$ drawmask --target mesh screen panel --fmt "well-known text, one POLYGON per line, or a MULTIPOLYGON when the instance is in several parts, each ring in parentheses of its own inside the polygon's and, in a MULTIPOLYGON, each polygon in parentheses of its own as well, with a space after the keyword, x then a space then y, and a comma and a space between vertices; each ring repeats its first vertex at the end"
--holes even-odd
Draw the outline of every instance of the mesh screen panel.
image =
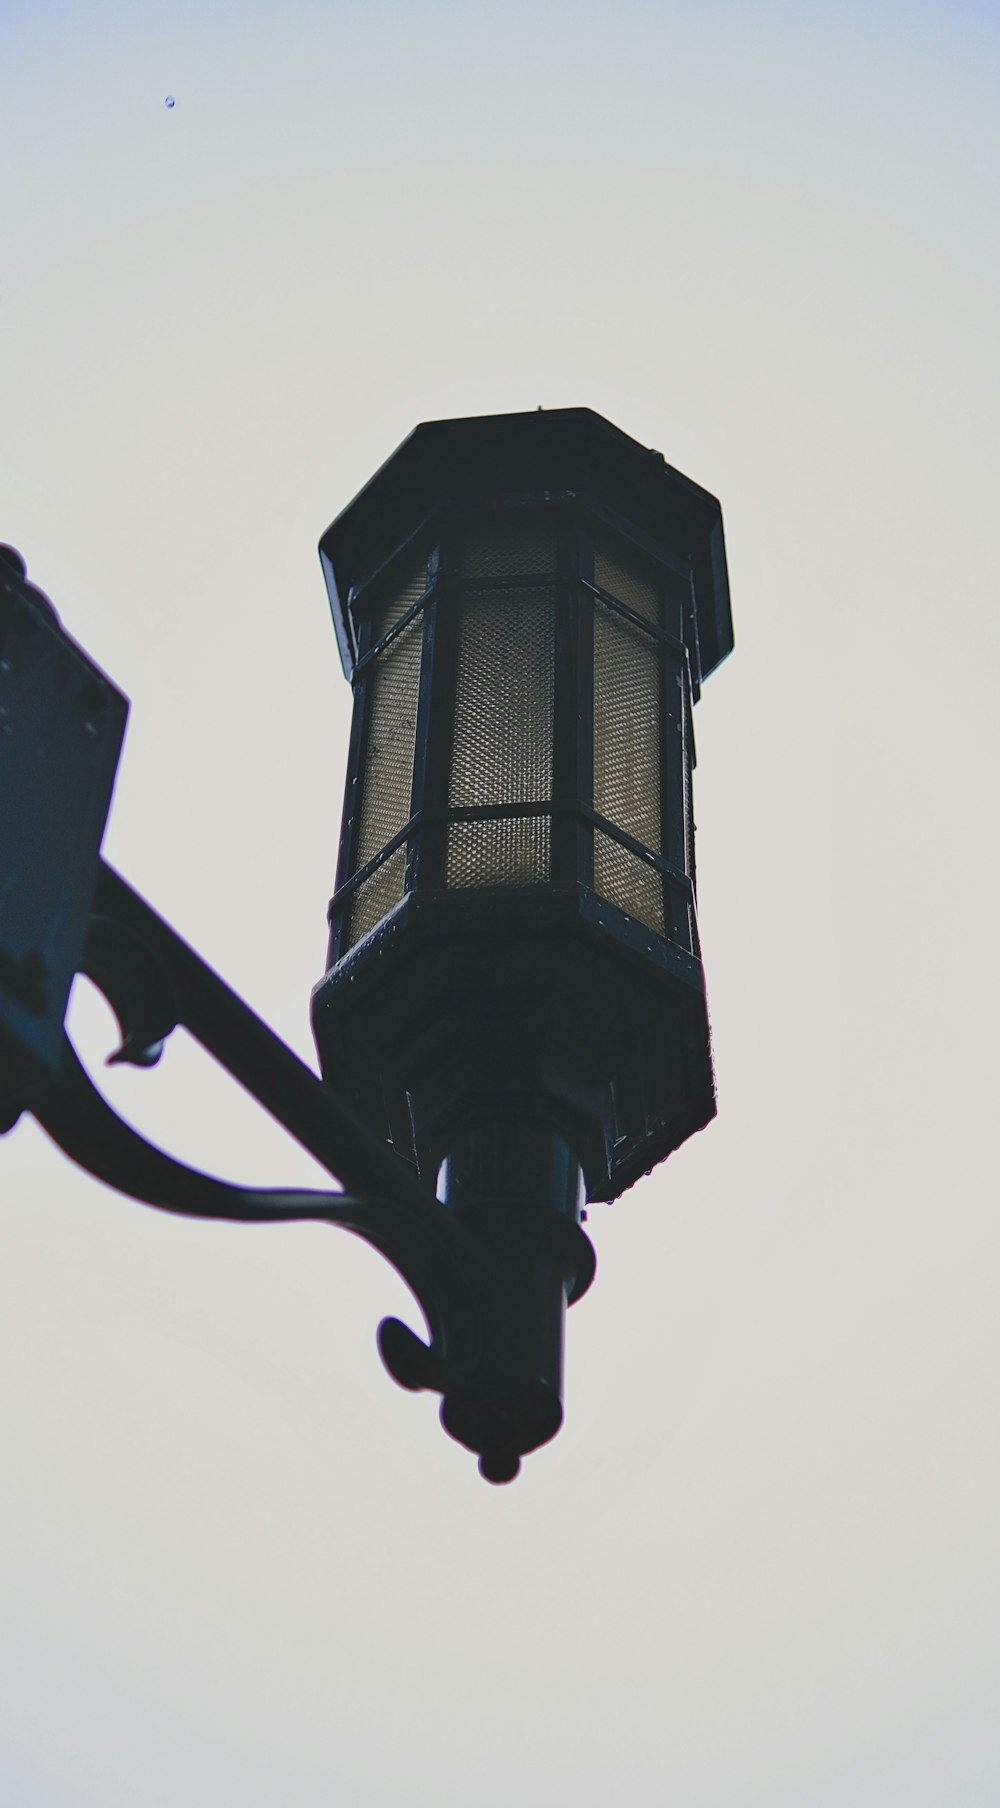
POLYGON ((456 692, 449 797, 452 807, 547 801, 552 794, 554 706, 555 592, 547 588, 499 591, 467 591, 458 601, 456 692))
POLYGON ((656 586, 637 569, 633 567, 607 546, 594 545, 594 582, 628 607, 654 624, 659 624, 659 612, 656 586))
POLYGON ((409 820, 422 637, 422 618, 418 616, 381 655, 377 656, 365 680, 367 687, 365 748, 361 764, 357 827, 352 870, 356 871, 374 856, 409 820))
POLYGON ((368 878, 361 882, 350 901, 348 911, 348 932, 345 940, 344 953, 371 931, 403 897, 406 855, 406 847, 404 843, 383 861, 368 878))
POLYGON ((665 934, 663 895, 663 883, 660 875, 637 856, 602 831, 595 829, 594 846, 594 887, 598 894, 660 935, 665 934))
POLYGON ((659 645, 652 637, 598 601, 594 604, 594 809, 654 852, 661 853, 660 775, 660 714, 659 645))
POLYGON ((450 887, 535 884, 548 882, 550 872, 550 820, 546 817, 530 818, 502 818, 479 821, 460 821, 449 825, 448 833, 445 883, 450 887))
MULTIPOLYGON (((376 655, 363 680, 366 690, 366 724, 356 809, 356 825, 351 872, 356 872, 375 856, 409 820, 422 642, 422 616, 418 615, 382 653, 376 655)), ((349 908, 349 946, 361 938, 403 896, 404 852, 398 850, 360 888, 349 908)), ((380 640, 422 595, 426 586, 426 564, 423 557, 405 563, 379 581, 377 594, 371 599, 374 637, 380 640)))
POLYGON ((470 532, 463 545, 458 564, 458 576, 478 580, 506 577, 555 575, 557 567, 557 545, 554 525, 513 515, 483 524, 470 532))

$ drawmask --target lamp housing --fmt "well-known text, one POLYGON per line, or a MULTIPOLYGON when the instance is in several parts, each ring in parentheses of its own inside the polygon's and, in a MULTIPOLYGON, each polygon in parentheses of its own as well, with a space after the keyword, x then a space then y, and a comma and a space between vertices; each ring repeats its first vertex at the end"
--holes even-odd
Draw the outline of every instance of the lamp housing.
POLYGON ((434 1190, 465 1139, 502 1120, 541 1124, 576 1153, 589 1199, 613 1199, 715 1115, 715 1095, 695 892, 692 711, 704 680, 734 644, 720 506, 715 498, 591 410, 570 409, 426 423, 417 428, 324 534, 319 547, 342 659, 355 699, 327 972, 313 992, 313 1024, 324 1075, 434 1190))

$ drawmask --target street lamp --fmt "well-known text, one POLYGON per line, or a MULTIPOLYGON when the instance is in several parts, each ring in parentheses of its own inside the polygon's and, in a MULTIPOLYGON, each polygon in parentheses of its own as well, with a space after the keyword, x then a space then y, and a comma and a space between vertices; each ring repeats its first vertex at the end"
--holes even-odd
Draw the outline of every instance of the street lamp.
MULTIPOLYGON (((62 1032, 63 989, 52 995, 48 1065, 6 1088, 9 1104, 27 1104, 69 1153, 112 1183, 161 1205, 218 1216, 327 1216, 375 1242, 407 1278, 428 1317, 429 1343, 391 1318, 379 1328, 381 1355, 398 1382, 441 1392, 444 1428, 477 1454, 487 1479, 503 1482, 562 1422, 563 1311, 593 1279, 594 1252, 580 1225, 585 1201, 613 1199, 714 1115, 715 1100, 695 897, 691 711, 704 679, 733 646, 721 516, 716 500, 590 410, 536 412, 420 425, 324 534, 320 552, 354 711, 327 972, 313 992, 313 1021, 324 1079, 312 1077, 97 856, 125 702, 108 687, 105 764, 86 790, 98 829, 77 865, 79 963, 105 990, 123 1025, 122 1059, 152 1060, 173 1023, 182 1020, 358 1197, 246 1193, 183 1169, 127 1131, 91 1087, 62 1032)), ((1 903, 4 1047, 22 1048, 25 1011, 10 988, 32 950, 9 937, 1 903)), ((39 612, 12 571, 7 604, 53 637, 64 660, 84 658, 39 612)), ((24 830, 5 824, 4 859, 24 830)), ((78 958, 64 932, 63 970, 78 958)))

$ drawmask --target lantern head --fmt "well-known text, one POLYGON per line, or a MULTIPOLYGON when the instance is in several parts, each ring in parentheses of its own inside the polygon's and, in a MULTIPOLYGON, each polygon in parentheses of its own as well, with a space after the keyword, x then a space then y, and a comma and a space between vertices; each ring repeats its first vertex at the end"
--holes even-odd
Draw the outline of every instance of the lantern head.
POLYGON ((313 1022, 324 1074, 435 1189, 439 1172, 477 1127, 506 1117, 545 1123, 577 1156, 590 1199, 612 1199, 712 1118, 716 1105, 695 898, 692 704, 733 641, 720 506, 712 496, 589 409, 572 409, 421 424, 323 535, 320 550, 343 663, 355 698, 337 884, 330 908, 329 971, 313 992, 313 1022))

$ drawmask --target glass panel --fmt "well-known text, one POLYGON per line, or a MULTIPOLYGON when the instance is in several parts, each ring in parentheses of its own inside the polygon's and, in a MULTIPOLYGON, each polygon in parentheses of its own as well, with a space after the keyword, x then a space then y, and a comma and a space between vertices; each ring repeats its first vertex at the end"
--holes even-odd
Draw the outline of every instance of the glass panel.
POLYGON ((374 628, 370 645, 375 645, 423 595, 427 585, 427 552, 415 553, 408 549, 361 594, 357 604, 352 606, 359 620, 372 617, 374 628))
POLYGON ((378 866, 368 878, 361 882, 349 903, 348 912, 348 928, 344 951, 353 946, 373 929, 403 897, 406 854, 406 844, 402 844, 378 866))
POLYGON ((607 546, 594 545, 594 580, 597 585, 653 624, 659 624, 658 587, 628 560, 607 546))
POLYGON ((496 804, 547 801, 552 795, 554 711, 555 591, 549 588, 466 592, 458 601, 456 682, 449 804, 470 807, 496 804))
POLYGON ((685 616, 691 601, 689 589, 685 589, 677 578, 667 579, 661 601, 661 625, 679 641, 684 641, 685 616))
POLYGON ((658 872, 602 831, 595 829, 594 862, 594 884, 598 894, 660 935, 664 935, 663 883, 658 872))
POLYGON ((461 821, 448 825, 446 883, 449 887, 535 884, 548 882, 550 870, 550 820, 546 817, 527 818, 497 818, 481 821, 461 821))
POLYGON ((458 576, 475 580, 520 576, 555 576, 557 568, 557 545, 555 523, 540 521, 537 516, 512 513, 481 524, 471 529, 465 538, 458 562, 458 576))
POLYGON ((660 763, 660 645, 651 636, 597 600, 594 607, 594 809, 655 853, 661 852, 660 763))

